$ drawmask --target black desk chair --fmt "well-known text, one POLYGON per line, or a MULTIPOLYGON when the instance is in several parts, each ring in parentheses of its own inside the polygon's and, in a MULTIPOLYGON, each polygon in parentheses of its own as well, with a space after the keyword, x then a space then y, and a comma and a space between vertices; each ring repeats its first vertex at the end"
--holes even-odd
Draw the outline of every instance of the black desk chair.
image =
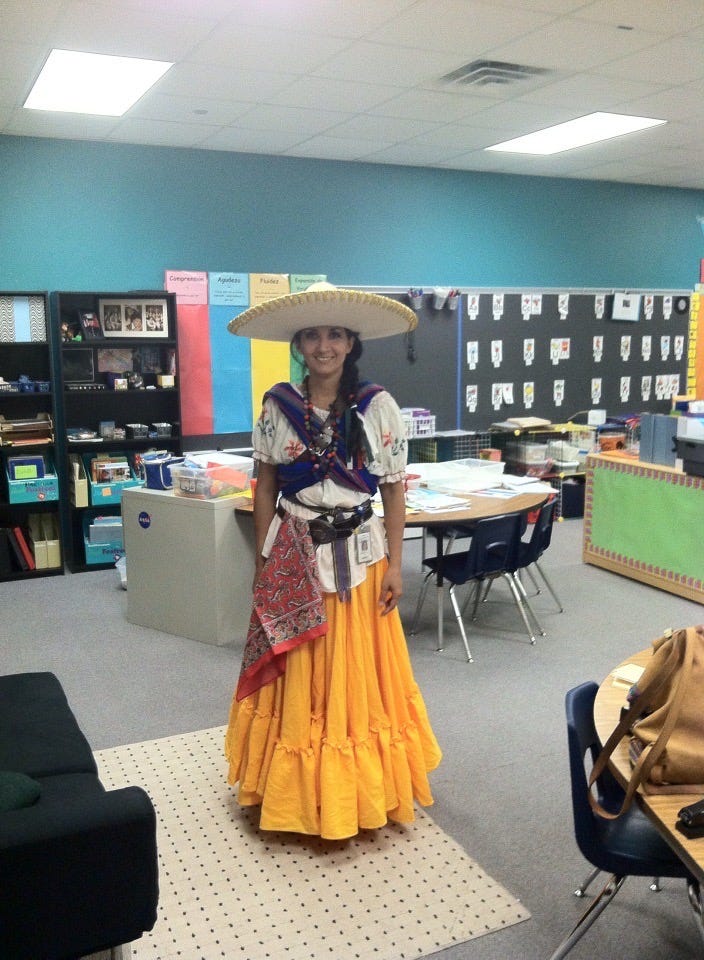
POLYGON ((550 545, 553 525, 558 501, 547 502, 542 506, 532 532, 530 539, 520 544, 518 555, 518 571, 525 570, 532 581, 537 593, 540 593, 540 587, 530 568, 535 567, 557 606, 560 613, 564 612, 562 603, 540 565, 539 561, 550 545))
MULTIPOLYGON (((699 885, 641 809, 635 805, 617 819, 609 820, 594 813, 588 799, 588 773, 585 767, 585 757, 592 766, 602 747, 594 725, 593 712, 598 685, 588 681, 569 691, 565 700, 573 816, 576 842, 582 854, 596 869, 576 892, 580 897, 597 872, 604 871, 611 875, 606 884, 569 934, 551 956, 550 960, 562 960, 612 901, 628 876, 668 877, 686 879, 691 904, 701 920, 701 913, 699 885)), ((607 770, 597 781, 597 793, 604 808, 615 811, 620 808, 624 792, 607 770)), ((656 879, 650 889, 659 889, 656 879)), ((701 921, 698 925, 702 934, 701 921)))
MULTIPOLYGON (((520 612, 532 643, 536 641, 526 613, 527 602, 518 589, 510 570, 515 569, 516 557, 524 518, 519 513, 481 519, 473 525, 471 544, 468 550, 425 559, 422 564, 430 570, 424 580, 417 604, 410 632, 415 633, 430 579, 440 571, 443 580, 450 582, 449 594, 465 648, 468 662, 473 662, 465 628, 455 592, 458 586, 469 583, 474 584, 474 592, 467 597, 474 597, 473 620, 476 616, 481 585, 499 577, 506 579, 515 602, 520 612)), ((438 602, 443 602, 440 596, 438 602)))

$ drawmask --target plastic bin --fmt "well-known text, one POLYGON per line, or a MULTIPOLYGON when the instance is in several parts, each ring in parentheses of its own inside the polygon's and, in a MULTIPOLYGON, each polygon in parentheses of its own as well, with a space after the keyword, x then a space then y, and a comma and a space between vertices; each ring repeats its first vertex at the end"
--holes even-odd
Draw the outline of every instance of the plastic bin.
POLYGON ((252 458, 220 453, 210 455, 204 454, 188 457, 185 463, 171 467, 171 473, 174 495, 199 499, 217 499, 222 497, 235 496, 248 490, 253 473, 254 463, 252 458))

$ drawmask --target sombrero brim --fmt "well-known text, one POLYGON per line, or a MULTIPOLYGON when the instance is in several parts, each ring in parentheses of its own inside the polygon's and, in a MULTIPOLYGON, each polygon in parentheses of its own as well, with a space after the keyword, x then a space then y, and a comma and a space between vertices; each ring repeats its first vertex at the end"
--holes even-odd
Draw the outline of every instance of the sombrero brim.
POLYGON ((417 325, 417 315, 408 307, 393 299, 369 292, 338 288, 321 290, 309 290, 299 293, 280 296, 249 308, 228 323, 228 330, 235 335, 265 340, 289 342, 297 332, 307 327, 324 326, 343 326, 359 334, 362 340, 381 338, 412 331, 417 325))

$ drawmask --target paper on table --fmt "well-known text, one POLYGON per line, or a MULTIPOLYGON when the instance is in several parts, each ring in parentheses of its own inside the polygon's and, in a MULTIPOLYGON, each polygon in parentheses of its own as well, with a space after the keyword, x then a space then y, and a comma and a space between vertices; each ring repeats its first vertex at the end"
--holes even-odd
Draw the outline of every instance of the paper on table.
POLYGON ((407 505, 422 511, 442 511, 458 509, 467 509, 470 505, 468 500, 464 498, 454 497, 431 489, 418 488, 407 493, 407 505))
POLYGON ((645 668, 633 663, 627 663, 615 669, 612 674, 612 682, 613 686, 624 688, 628 689, 636 683, 642 675, 645 668))

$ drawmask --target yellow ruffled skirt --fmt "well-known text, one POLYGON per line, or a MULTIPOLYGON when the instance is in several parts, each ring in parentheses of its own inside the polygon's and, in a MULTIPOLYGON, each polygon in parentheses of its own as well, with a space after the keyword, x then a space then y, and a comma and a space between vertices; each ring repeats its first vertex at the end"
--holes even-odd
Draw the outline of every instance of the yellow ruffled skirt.
POLYGON ((370 567, 365 582, 352 590, 351 601, 341 604, 335 594, 325 594, 329 633, 288 652, 285 674, 238 703, 233 699, 225 745, 230 784, 239 783, 238 801, 241 806, 261 805, 260 826, 263 830, 300 832, 338 840, 356 835, 360 829, 380 828, 389 820, 406 823, 414 821, 414 799, 424 807, 433 803, 427 774, 440 763, 441 752, 428 720, 426 708, 413 674, 398 611, 381 618, 377 604, 386 559, 370 567))

